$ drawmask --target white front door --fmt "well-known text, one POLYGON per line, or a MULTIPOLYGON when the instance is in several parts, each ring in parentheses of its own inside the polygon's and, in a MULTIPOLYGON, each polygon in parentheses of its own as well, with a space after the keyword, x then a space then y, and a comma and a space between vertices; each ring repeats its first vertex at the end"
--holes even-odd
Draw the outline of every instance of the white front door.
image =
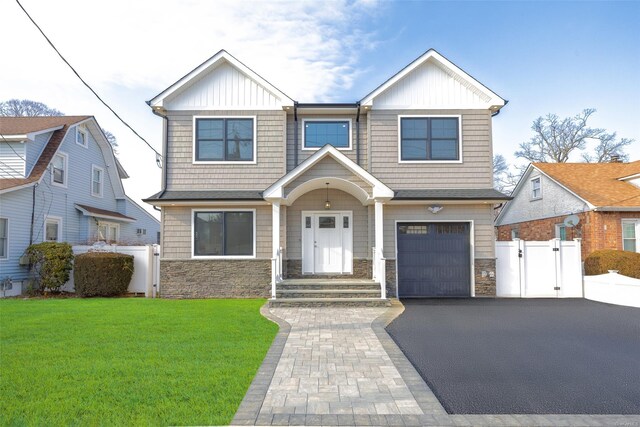
POLYGON ((303 254, 303 273, 311 274, 316 273, 325 274, 330 273, 335 274, 352 273, 352 235, 351 212, 303 212, 303 254))

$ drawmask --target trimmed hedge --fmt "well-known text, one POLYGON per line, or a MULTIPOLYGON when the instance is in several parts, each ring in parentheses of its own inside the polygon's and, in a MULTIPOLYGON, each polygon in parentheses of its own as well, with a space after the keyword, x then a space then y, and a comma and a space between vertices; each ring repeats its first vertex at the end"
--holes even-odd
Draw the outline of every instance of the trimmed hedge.
POLYGON ((69 280, 69 275, 73 265, 72 262, 74 257, 71 245, 67 243, 49 242, 41 242, 43 243, 33 244, 28 247, 26 251, 32 271, 35 286, 32 290, 36 292, 43 291, 47 289, 53 292, 58 292, 63 285, 69 280))
POLYGON ((627 251, 611 250, 598 250, 587 256, 584 263, 585 275, 596 275, 608 273, 608 270, 618 270, 619 274, 640 279, 640 253, 627 251))
POLYGON ((126 292, 130 283, 134 270, 134 257, 130 255, 107 252, 89 252, 75 256, 74 275, 75 288, 77 295, 83 297, 102 296, 106 297, 122 295, 126 292))

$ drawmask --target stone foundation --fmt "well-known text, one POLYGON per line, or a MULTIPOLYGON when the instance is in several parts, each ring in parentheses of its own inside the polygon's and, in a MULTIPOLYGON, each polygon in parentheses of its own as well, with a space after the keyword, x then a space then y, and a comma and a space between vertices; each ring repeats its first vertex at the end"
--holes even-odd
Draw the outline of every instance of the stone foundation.
POLYGON ((386 282, 387 298, 397 298, 396 281, 396 263, 395 259, 388 259, 385 261, 386 275, 386 282))
POLYGON ((160 260, 160 296, 164 298, 269 298, 271 293, 271 261, 258 259, 242 260, 227 260, 218 259, 214 260, 160 260))
POLYGON ((496 296, 496 263, 495 259, 475 259, 475 296, 496 296), (483 277, 482 271, 486 272, 486 276, 483 277))
POLYGON ((324 279, 337 278, 366 279, 371 279, 372 275, 372 264, 370 259, 353 259, 353 274, 319 274, 315 275, 307 274, 302 274, 302 260, 289 259, 283 262, 283 274, 285 278, 320 278, 324 279))

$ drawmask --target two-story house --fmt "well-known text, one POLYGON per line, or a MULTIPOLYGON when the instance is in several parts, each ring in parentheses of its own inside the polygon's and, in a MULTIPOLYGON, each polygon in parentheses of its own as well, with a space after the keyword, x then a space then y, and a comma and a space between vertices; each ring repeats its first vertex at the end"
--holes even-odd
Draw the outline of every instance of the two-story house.
MULTIPOLYGON (((334 279, 334 288, 345 283, 338 279, 368 279, 380 284, 375 297, 458 296, 495 295, 493 205, 509 198, 492 189, 492 119, 507 102, 434 50, 428 51, 359 101, 351 103, 302 103, 294 101, 223 49, 148 102, 154 113, 164 118, 165 158, 162 191, 145 200, 162 208, 161 292, 164 297, 273 297, 282 295, 277 286, 287 278, 334 279)), ((313 296, 317 280, 295 290, 296 297, 313 296)))
POLYGON ((46 241, 62 241, 74 244, 90 244, 97 241, 116 242, 123 244, 142 244, 157 243, 160 227, 159 221, 125 195, 121 179, 129 177, 115 157, 112 148, 93 116, 58 116, 54 117, 0 117, 0 280, 10 278, 14 284, 10 294, 18 294, 29 274, 28 267, 21 258, 30 244, 46 241))

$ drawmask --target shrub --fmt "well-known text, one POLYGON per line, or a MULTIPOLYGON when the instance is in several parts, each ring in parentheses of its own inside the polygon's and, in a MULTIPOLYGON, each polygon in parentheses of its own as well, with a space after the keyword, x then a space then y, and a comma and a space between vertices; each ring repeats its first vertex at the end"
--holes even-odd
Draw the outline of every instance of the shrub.
POLYGON ((626 251, 612 250, 598 250, 590 254, 585 260, 584 264, 585 274, 590 275, 606 274, 610 270, 618 270, 619 274, 640 279, 640 253, 626 251))
POLYGON ((28 256, 35 287, 35 289, 41 291, 48 289, 54 292, 58 292, 63 285, 69 280, 69 274, 73 266, 72 262, 74 257, 71 245, 67 243, 49 242, 42 242, 42 243, 30 245, 27 249, 26 254, 28 256))
POLYGON ((78 296, 84 297, 99 296, 116 296, 126 293, 134 271, 134 257, 130 255, 106 252, 90 252, 77 255, 75 259, 74 274, 75 289, 78 296))

